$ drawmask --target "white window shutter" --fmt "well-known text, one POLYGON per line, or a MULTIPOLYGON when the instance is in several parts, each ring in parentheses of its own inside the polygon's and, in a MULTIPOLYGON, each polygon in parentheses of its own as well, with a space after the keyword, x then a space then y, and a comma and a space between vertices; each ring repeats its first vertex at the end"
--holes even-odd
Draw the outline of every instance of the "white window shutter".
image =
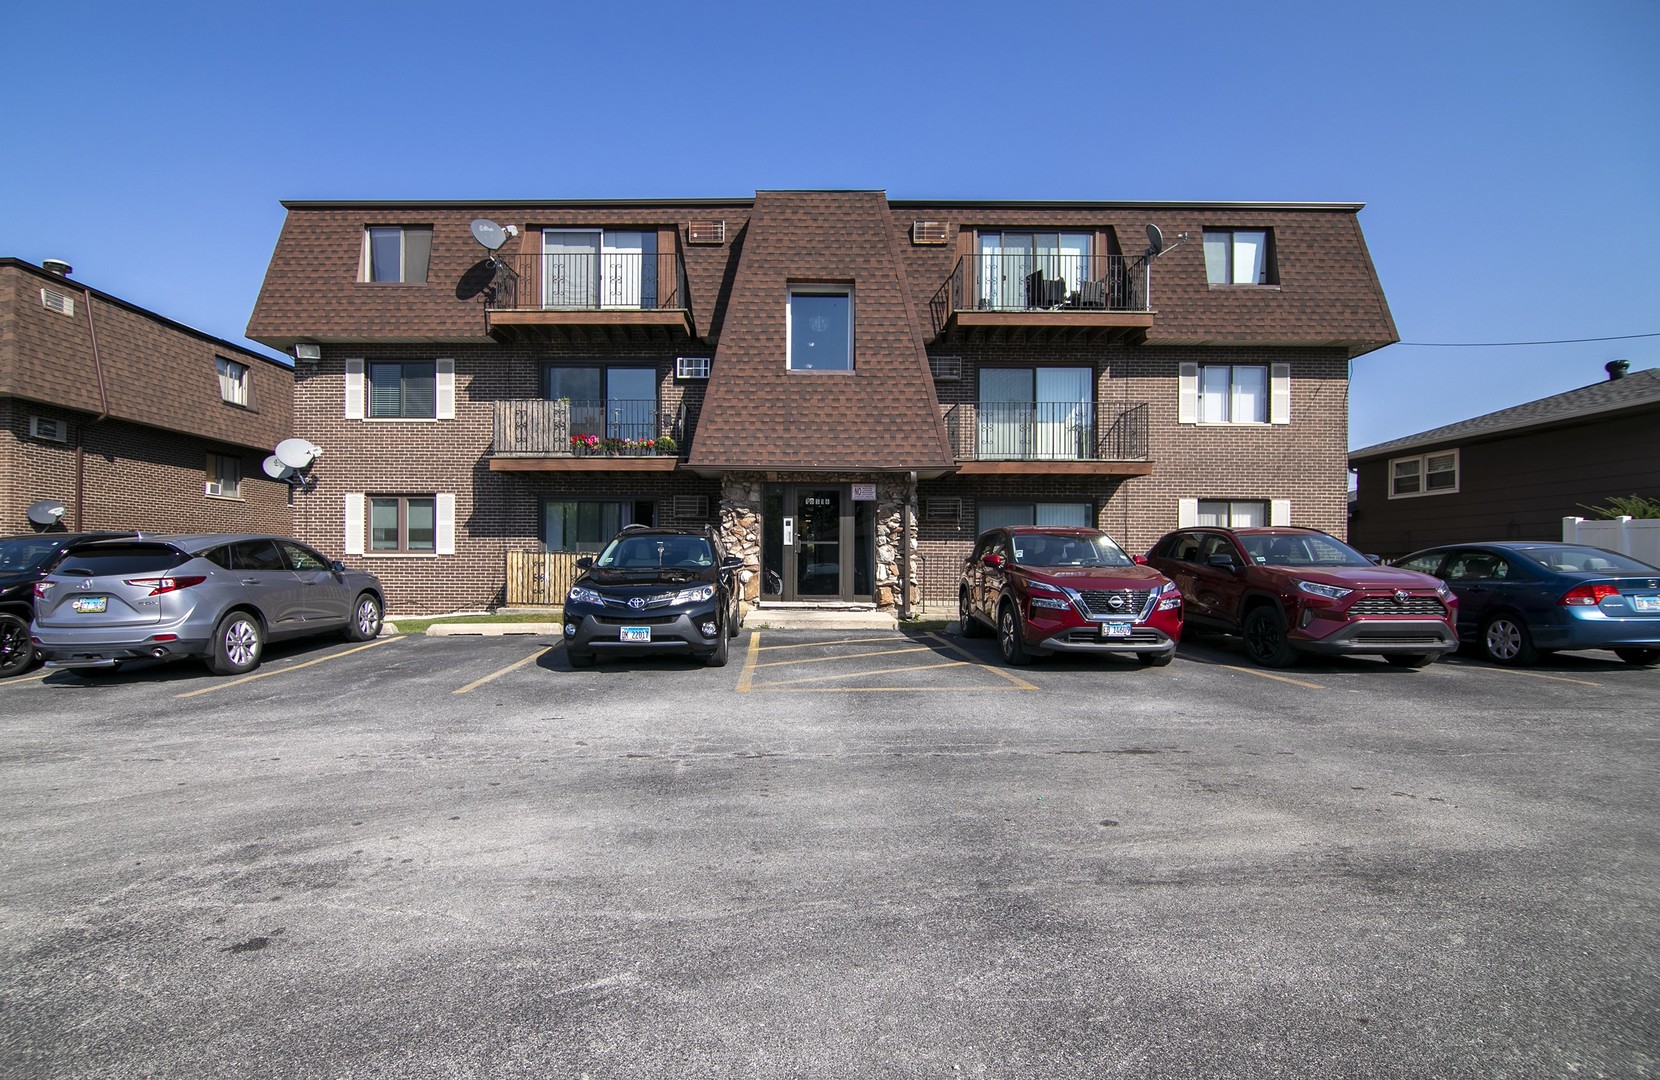
POLYGON ((1179 397, 1178 422, 1182 424, 1196 424, 1198 420, 1198 363, 1180 363, 1179 368, 1179 397))
POLYGON ((436 379, 436 418, 442 420, 455 419, 455 361, 451 359, 437 359, 435 363, 436 379))
POLYGON ((1198 522, 1198 498, 1179 498, 1178 528, 1188 528, 1196 526, 1198 522))
POLYGON ((344 413, 346 419, 363 419, 365 415, 364 406, 365 389, 364 385, 365 363, 364 359, 346 359, 345 364, 345 382, 344 413))
POLYGON ((1291 384, 1289 363, 1273 363, 1271 367, 1270 420, 1272 424, 1289 424, 1291 411, 1291 384))
POLYGON ((1291 514, 1291 501, 1287 499, 1275 499, 1271 501, 1270 514, 1270 526, 1288 526, 1292 525, 1291 514))
POLYGON ((361 493, 347 493, 345 497, 344 514, 344 552, 349 555, 362 555, 365 551, 365 534, 366 496, 361 493))
POLYGON ((455 555, 455 495, 451 493, 437 493, 436 498, 436 555, 455 555))

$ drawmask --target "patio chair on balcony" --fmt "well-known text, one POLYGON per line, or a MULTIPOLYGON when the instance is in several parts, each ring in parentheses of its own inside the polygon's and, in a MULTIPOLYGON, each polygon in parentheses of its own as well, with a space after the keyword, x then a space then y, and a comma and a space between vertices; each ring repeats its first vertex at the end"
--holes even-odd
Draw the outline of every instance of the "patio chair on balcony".
POLYGON ((1026 280, 1027 304, 1029 310, 1039 310, 1057 308, 1064 304, 1067 293, 1066 284, 1063 279, 1048 279, 1044 277, 1042 271, 1038 270, 1031 273, 1026 280))
POLYGON ((1103 280, 1081 282, 1078 290, 1071 295, 1068 305, 1075 308, 1096 309, 1103 309, 1107 308, 1108 283, 1103 280))

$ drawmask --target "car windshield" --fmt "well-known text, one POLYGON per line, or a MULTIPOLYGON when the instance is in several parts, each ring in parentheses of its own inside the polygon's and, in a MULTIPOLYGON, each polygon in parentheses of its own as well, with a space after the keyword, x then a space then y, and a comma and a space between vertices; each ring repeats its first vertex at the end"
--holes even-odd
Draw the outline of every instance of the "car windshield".
POLYGON ((1544 569, 1554 572, 1628 573, 1642 575, 1660 575, 1660 569, 1614 552, 1592 547, 1576 546, 1555 546, 1546 548, 1519 548, 1520 553, 1544 569))
POLYGON ((1017 564, 1038 567, 1124 567, 1134 565, 1133 560, 1105 533, 1081 534, 1016 534, 1011 537, 1014 560, 1017 564))
POLYGON ((189 560, 190 556, 174 547, 158 544, 117 544, 77 549, 73 549, 56 570, 57 574, 89 577, 157 572, 171 569, 189 560))
POLYGON ((0 573, 19 573, 37 571, 50 562, 62 550, 58 543, 46 539, 27 537, 0 540, 0 573))
POLYGON ((1363 567, 1373 565, 1365 556, 1330 536, 1310 534, 1254 534, 1239 537, 1240 542, 1253 563, 1260 565, 1313 568, 1350 567, 1363 567))
POLYGON ((713 549, 706 538, 694 536, 648 534, 618 537, 612 540, 594 562, 596 567, 613 570, 652 570, 664 568, 701 569, 714 565, 713 549))

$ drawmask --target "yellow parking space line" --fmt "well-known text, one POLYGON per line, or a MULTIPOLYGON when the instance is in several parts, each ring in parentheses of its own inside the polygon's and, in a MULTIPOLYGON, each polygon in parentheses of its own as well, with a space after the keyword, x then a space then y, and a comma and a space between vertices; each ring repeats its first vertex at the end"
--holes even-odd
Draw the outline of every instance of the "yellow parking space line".
POLYGON ((1484 669, 1497 673, 1535 678, 1544 680, 1564 682, 1584 686, 1600 688, 1605 684, 1596 682, 1568 677, 1499 667, 1493 667, 1484 669))
POLYGON ((919 652, 933 652, 926 646, 913 646, 908 648, 857 653, 796 660, 782 660, 759 663, 757 667, 765 668, 779 666, 788 666, 832 662, 842 660, 857 660, 873 657, 895 655, 919 652))
POLYGON ((1226 664, 1218 664, 1217 666, 1230 670, 1244 673, 1309 689, 1318 690, 1328 689, 1325 686, 1284 676, 1274 674, 1253 668, 1226 664))
MULTIPOLYGON (((1038 687, 1006 670, 998 667, 987 667, 986 669, 1014 683, 1020 690, 1037 691, 1038 687)), ((969 662, 979 665, 980 661, 970 653, 959 646, 935 633, 927 635, 947 648, 967 658, 969 662)))
POLYGON ((8 679, 0 682, 0 687, 13 686, 38 682, 55 673, 55 669, 45 669, 36 674, 25 677, 8 679))
POLYGON ((290 666, 257 672, 240 678, 175 695, 176 698, 189 698, 240 685, 259 679, 276 675, 280 675, 339 658, 399 640, 398 636, 386 636, 345 651, 290 666))
POLYGON ((559 647, 559 644, 540 649, 536 652, 460 688, 453 691, 454 695, 465 694, 498 678, 537 660, 559 647))
POLYGON ((835 674, 769 681, 758 685, 756 689, 766 690, 809 683, 869 677, 877 675, 888 675, 914 671, 933 670, 942 668, 967 666, 965 661, 949 660, 941 663, 894 668, 884 668, 874 671, 843 672, 835 674))
POLYGON ((833 641, 827 641, 809 642, 767 646, 764 651, 773 651, 819 647, 833 645, 877 643, 891 643, 895 638, 891 635, 886 637, 859 639, 840 639, 833 641))
POLYGON ((750 692, 759 653, 762 634, 760 630, 753 630, 750 635, 749 647, 736 689, 740 693, 750 692))

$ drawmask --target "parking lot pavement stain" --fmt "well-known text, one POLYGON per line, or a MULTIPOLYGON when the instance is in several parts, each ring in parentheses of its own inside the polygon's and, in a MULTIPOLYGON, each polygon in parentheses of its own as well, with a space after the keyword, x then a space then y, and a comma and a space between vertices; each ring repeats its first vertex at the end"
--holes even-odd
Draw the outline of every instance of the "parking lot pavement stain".
POLYGON ((988 665, 938 634, 927 635, 935 644, 906 644, 896 648, 843 651, 845 647, 897 644, 894 637, 849 638, 761 645, 761 630, 753 631, 737 689, 739 693, 760 692, 793 693, 844 693, 885 692, 952 693, 1021 690, 1034 692, 1038 687, 1010 673, 988 665), (947 686, 867 685, 848 685, 849 680, 879 680, 905 674, 954 668, 988 671, 1007 681, 1010 685, 962 685, 959 681, 947 686), (756 682, 757 675, 765 669, 783 669, 808 665, 852 662, 863 664, 858 670, 788 678, 769 677, 763 682, 756 682), (946 658, 933 663, 871 666, 871 660, 924 653, 939 658, 942 648, 962 658, 946 658), (811 649, 833 650, 831 654, 761 661, 761 654, 811 649))
POLYGON ((343 651, 296 664, 262 670, 242 677, 177 694, 176 698, 189 698, 240 685, 260 679, 285 674, 383 645, 402 640, 402 637, 386 636, 343 651))

